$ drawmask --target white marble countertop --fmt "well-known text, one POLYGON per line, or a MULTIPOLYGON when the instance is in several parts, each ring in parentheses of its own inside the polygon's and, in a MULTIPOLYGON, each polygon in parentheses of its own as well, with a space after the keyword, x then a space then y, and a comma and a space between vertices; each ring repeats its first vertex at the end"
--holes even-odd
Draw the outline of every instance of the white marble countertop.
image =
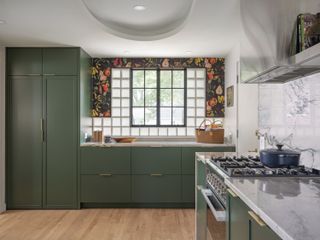
POLYGON ((84 143, 79 146, 84 147, 212 147, 210 148, 219 147, 226 147, 230 148, 231 147, 235 148, 235 144, 213 144, 199 143, 192 141, 135 141, 137 142, 129 143, 84 143))
POLYGON ((320 178, 286 178, 279 177, 275 178, 228 178, 225 180, 228 187, 234 191, 255 213, 259 215, 262 220, 276 233, 284 240, 313 240, 320 239, 320 178))

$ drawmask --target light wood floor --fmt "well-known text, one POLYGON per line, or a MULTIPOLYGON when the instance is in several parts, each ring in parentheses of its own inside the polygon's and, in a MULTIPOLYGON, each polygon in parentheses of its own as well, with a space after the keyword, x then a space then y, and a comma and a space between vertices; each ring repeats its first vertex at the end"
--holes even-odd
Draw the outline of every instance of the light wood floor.
POLYGON ((84 209, 82 210, 39 210, 17 211, 9 211, 0 215, 0 239, 3 240, 89 240, 193 240, 195 224, 194 221, 194 210, 189 209, 185 210, 179 209, 84 209))

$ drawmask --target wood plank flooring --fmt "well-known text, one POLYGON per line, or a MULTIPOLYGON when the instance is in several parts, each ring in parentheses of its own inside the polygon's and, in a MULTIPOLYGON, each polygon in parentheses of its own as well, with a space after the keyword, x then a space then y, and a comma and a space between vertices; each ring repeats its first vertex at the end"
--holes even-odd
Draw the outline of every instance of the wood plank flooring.
POLYGON ((0 215, 0 240, 194 240, 194 235, 195 224, 194 220, 195 214, 193 209, 83 209, 81 210, 45 210, 9 211, 0 215))

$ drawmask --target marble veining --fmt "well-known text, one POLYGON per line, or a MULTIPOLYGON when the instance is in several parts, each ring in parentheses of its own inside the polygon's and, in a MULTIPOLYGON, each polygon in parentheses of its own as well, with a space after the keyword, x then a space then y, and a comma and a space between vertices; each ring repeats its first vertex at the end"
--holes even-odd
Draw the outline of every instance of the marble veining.
POLYGON ((288 148, 301 151, 301 164, 314 168, 320 169, 320 118, 320 73, 312 76, 307 77, 283 84, 263 84, 259 86, 259 127, 260 135, 266 139, 266 147, 274 147, 278 143, 282 143, 288 148))
POLYGON ((252 210, 256 212, 267 225, 284 240, 313 240, 320 239, 320 229, 319 225, 320 213, 320 178, 250 178, 227 178, 226 183, 252 210))

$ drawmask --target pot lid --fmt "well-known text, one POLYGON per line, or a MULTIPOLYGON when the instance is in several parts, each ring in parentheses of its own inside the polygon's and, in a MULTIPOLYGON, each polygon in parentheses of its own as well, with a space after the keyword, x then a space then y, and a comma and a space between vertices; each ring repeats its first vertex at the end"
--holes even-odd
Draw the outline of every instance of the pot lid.
POLYGON ((260 153, 267 154, 273 154, 280 155, 278 154, 291 155, 300 155, 300 153, 299 152, 288 149, 283 149, 282 150, 283 146, 282 144, 277 144, 277 149, 269 149, 261 150, 260 153))

